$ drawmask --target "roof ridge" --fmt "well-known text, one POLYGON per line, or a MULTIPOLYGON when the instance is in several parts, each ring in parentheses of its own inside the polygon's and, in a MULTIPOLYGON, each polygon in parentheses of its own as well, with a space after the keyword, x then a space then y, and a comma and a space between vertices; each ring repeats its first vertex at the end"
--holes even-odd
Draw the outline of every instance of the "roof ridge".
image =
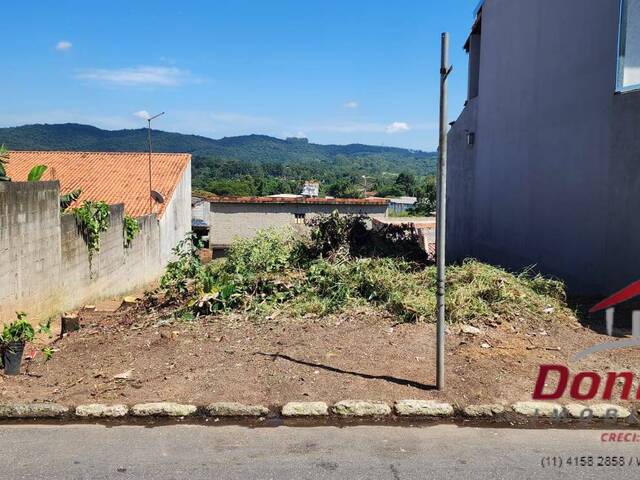
MULTIPOLYGON (((79 188, 83 192, 79 200, 103 200, 109 203, 124 203, 126 212, 134 216, 148 213, 149 194, 148 173, 148 152, 97 152, 17 150, 11 151, 7 172, 15 181, 27 179, 30 169, 37 164, 45 164, 48 168, 43 179, 54 178, 60 182, 61 190, 65 192, 79 188)), ((176 189, 186 174, 192 158, 191 154, 159 152, 151 156, 153 168, 152 188, 160 193, 169 201, 175 195, 176 189)), ((161 218, 166 211, 167 203, 154 206, 154 213, 161 218)))
MULTIPOLYGON (((76 151, 54 150, 14 150, 9 150, 9 153, 13 152, 46 154, 50 153, 81 154, 97 154, 120 155, 148 155, 150 152, 140 151, 136 152, 108 151, 76 151)), ((191 153, 183 152, 152 152, 152 155, 192 155, 191 153)))

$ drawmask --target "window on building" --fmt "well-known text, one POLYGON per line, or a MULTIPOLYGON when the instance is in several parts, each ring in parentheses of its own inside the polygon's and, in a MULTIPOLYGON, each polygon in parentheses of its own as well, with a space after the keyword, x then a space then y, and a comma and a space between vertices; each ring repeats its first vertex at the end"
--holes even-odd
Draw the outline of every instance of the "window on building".
POLYGON ((295 224, 304 224, 305 218, 305 214, 303 213, 296 213, 294 214, 295 224))
POLYGON ((635 89, 640 89, 640 0, 621 0, 622 5, 621 10, 620 43, 619 63, 618 86, 619 90, 623 91, 635 89))

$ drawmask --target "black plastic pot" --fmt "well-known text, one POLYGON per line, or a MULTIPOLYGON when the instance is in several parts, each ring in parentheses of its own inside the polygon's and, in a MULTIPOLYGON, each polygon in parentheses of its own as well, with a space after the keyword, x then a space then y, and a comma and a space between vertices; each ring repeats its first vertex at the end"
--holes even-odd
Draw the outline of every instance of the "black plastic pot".
POLYGON ((7 375, 19 375, 22 358, 25 344, 22 342, 12 342, 5 345, 3 351, 3 357, 4 373, 7 375))

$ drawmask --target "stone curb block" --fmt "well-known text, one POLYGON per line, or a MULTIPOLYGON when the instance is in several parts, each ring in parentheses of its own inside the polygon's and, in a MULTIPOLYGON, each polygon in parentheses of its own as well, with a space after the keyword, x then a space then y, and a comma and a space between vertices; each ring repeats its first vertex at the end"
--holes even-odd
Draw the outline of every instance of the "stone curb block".
POLYGON ((481 417, 492 417, 501 414, 505 412, 505 407, 500 404, 482 404, 478 405, 469 405, 463 408, 463 413, 465 416, 474 418, 481 417))
POLYGON ((454 409, 449 403, 445 403, 428 400, 418 400, 408 399, 406 400, 401 400, 396 402, 394 406, 397 415, 402 416, 423 416, 446 417, 452 416, 454 413, 454 409))
POLYGON ((205 408, 207 415, 223 417, 241 417, 245 416, 256 417, 261 417, 269 414, 269 409, 261 405, 249 405, 233 402, 217 402, 209 405, 205 408))
POLYGON ((26 403, 22 404, 18 403, 6 404, 0 404, 0 418, 51 418, 62 417, 68 414, 69 410, 66 406, 55 403, 45 402, 40 403, 26 403))
MULTIPOLYGON (((156 402, 135 404, 130 410, 126 404, 83 404, 73 408, 51 402, 37 402, 33 403, 12 403, 0 404, 0 419, 66 418, 72 410, 78 418, 120 418, 128 415, 143 417, 183 417, 197 414, 199 408, 194 405, 169 402, 156 402)), ((629 409, 619 405, 605 403, 590 405, 575 403, 564 405, 552 402, 531 401, 515 402, 511 407, 514 413, 527 417, 536 418, 568 417, 575 419, 626 419, 633 414, 629 409)), ((334 404, 330 409, 326 402, 289 402, 281 408, 282 417, 316 417, 329 415, 329 411, 339 417, 381 417, 391 415, 392 409, 387 403, 379 401, 351 400, 343 400, 334 404)), ((452 404, 430 400, 420 400, 404 399, 394 403, 393 410, 400 417, 442 417, 463 416, 469 418, 488 418, 505 413, 510 409, 500 404, 486 404, 468 405, 454 411, 452 404)), ((270 414, 270 410, 262 405, 254 405, 235 402, 215 402, 200 408, 200 412, 213 417, 264 417, 270 414)))
POLYGON ((342 416, 362 417, 367 416, 383 416, 391 414, 391 409, 387 403, 375 401, 351 400, 343 400, 333 405, 332 412, 337 415, 342 416))
POLYGON ((521 415, 533 417, 537 416, 540 417, 552 417, 555 415, 561 415, 564 408, 562 405, 555 403, 536 401, 526 401, 524 402, 518 402, 512 405, 513 411, 521 415))
POLYGON ((107 405, 103 404, 86 404, 77 406, 75 410, 75 415, 79 417, 90 417, 99 418, 108 417, 112 418, 125 416, 129 413, 129 409, 126 405, 122 404, 107 405))
POLYGON ((196 413, 197 407, 193 405, 168 402, 153 402, 151 403, 143 403, 134 405, 131 409, 130 413, 135 416, 160 416, 179 417, 192 415, 196 413))
POLYGON ((328 415, 328 405, 323 402, 289 402, 283 406, 281 412, 283 416, 288 417, 322 416, 328 415))
POLYGON ((612 418, 624 419, 629 417, 631 413, 627 408, 612 404, 598 404, 592 405, 570 404, 565 406, 565 408, 570 417, 579 419, 592 417, 599 419, 605 419, 612 418))

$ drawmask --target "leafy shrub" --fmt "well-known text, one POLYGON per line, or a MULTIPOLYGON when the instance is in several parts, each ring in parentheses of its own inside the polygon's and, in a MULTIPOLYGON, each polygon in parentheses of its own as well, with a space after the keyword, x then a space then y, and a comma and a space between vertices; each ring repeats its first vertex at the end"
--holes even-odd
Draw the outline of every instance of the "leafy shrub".
POLYGON ((10 178, 6 174, 6 165, 9 160, 9 153, 7 149, 3 143, 0 147, 0 181, 10 181, 10 178))
POLYGON ((33 340, 36 333, 34 328, 26 319, 26 313, 22 312, 16 312, 17 320, 9 324, 4 326, 2 333, 2 343, 5 344, 16 342, 29 342, 33 340))
MULTIPOLYGON (((201 266, 194 243, 183 244, 180 248, 179 260, 170 264, 161 284, 186 292, 192 284, 196 296, 185 305, 191 316, 205 315, 238 308, 256 316, 266 316, 275 309, 282 309, 293 315, 317 314, 321 315, 339 312, 357 305, 369 304, 384 309, 402 321, 433 321, 435 317, 436 270, 434 266, 411 260, 412 250, 407 248, 409 258, 402 258, 402 245, 413 242, 409 233, 392 230, 373 232, 367 229, 364 218, 332 215, 315 220, 310 239, 297 236, 290 230, 266 230, 253 237, 234 242, 226 259, 201 266)), ((449 267, 447 277, 447 320, 452 323, 493 321, 497 315, 509 320, 522 317, 539 318, 548 307, 554 307, 560 313, 570 314, 565 304, 563 283, 533 274, 529 269, 517 275, 470 259, 462 264, 449 267)))
POLYGON ((368 217, 359 215, 341 215, 336 210, 329 215, 315 217, 307 223, 311 230, 311 243, 306 248, 307 257, 316 258, 320 257, 329 259, 367 257, 400 258, 423 263, 427 262, 427 254, 420 248, 421 240, 419 233, 412 227, 408 228, 404 225, 382 225, 374 229, 368 225, 371 221, 368 217))
POLYGON ((328 313, 337 311, 347 305, 354 296, 354 289, 350 277, 351 269, 349 263, 334 263, 323 260, 318 260, 310 265, 307 270, 307 275, 306 288, 322 299, 324 306, 323 313, 328 313))
POLYGON ((133 240, 137 235, 140 231, 140 225, 136 219, 126 214, 123 219, 123 243, 125 248, 129 248, 133 240))
POLYGON ((259 231, 253 238, 239 239, 234 242, 229 250, 226 261, 226 269, 229 273, 250 276, 262 273, 269 273, 280 272, 291 267, 299 245, 298 240, 291 229, 270 229, 259 231))
POLYGON ((80 197, 82 190, 80 189, 76 189, 72 191, 65 194, 61 194, 59 198, 60 210, 63 213, 69 208, 72 203, 80 197))
POLYGON ((334 259, 338 257, 345 258, 358 255, 363 246, 366 242, 368 235, 368 231, 366 223, 366 217, 362 216, 358 216, 340 215, 337 211, 333 211, 330 215, 313 217, 307 224, 311 229, 311 244, 308 250, 308 254, 314 258, 320 257, 334 259))
POLYGON ((89 258, 91 259, 94 253, 99 252, 100 248, 100 234, 108 229, 109 225, 110 215, 109 207, 104 201, 85 201, 82 206, 73 209, 73 213, 77 224, 87 244, 89 252, 89 258))
POLYGON ((187 293, 189 283, 197 282, 202 279, 205 274, 197 251, 202 247, 202 243, 196 235, 190 232, 172 249, 172 253, 178 258, 168 263, 164 274, 160 280, 160 286, 171 295, 182 294, 187 293))

